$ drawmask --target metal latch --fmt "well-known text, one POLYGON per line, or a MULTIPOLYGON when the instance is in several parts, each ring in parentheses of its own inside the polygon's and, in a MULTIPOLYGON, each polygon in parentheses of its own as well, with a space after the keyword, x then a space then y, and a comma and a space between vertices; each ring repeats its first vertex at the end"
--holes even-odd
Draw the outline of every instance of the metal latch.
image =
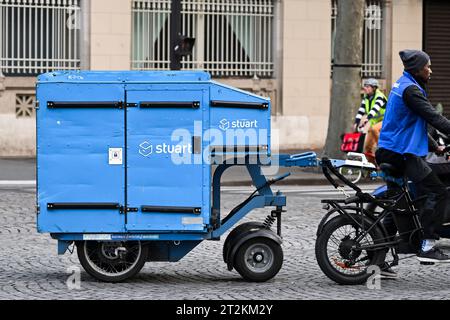
POLYGON ((138 208, 136 207, 127 207, 126 210, 126 212, 138 212, 138 208))
POLYGON ((39 102, 37 99, 35 102, 35 107, 33 108, 38 109, 39 109, 39 102))

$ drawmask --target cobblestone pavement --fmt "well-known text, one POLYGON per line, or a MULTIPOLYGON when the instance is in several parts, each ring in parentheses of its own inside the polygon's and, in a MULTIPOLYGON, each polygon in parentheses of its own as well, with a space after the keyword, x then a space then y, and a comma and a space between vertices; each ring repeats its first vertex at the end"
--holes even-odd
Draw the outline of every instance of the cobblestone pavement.
MULTIPOLYGON (((97 282, 82 270, 81 277, 81 290, 69 290, 66 284, 68 278, 67 267, 80 265, 75 254, 56 255, 56 242, 47 234, 36 233, 34 205, 35 200, 34 187, 8 189, 3 187, 0 191, 0 241, 1 245, 0 268, 0 299, 264 299, 450 299, 450 266, 420 266, 415 259, 402 260, 398 268, 399 280, 382 280, 381 290, 370 290, 365 286, 340 286, 328 279, 320 270, 316 262, 314 252, 315 230, 324 212, 321 208, 320 200, 321 196, 288 193, 288 211, 284 216, 282 232, 284 237, 283 249, 285 258, 282 269, 275 278, 265 283, 248 283, 242 280, 236 271, 228 271, 221 257, 223 241, 204 241, 178 263, 147 263, 137 277, 125 283, 113 284, 97 282)), ((246 195, 226 191, 223 196, 224 209, 229 211, 238 200, 246 195)), ((263 220, 269 209, 252 212, 245 220, 263 220)))

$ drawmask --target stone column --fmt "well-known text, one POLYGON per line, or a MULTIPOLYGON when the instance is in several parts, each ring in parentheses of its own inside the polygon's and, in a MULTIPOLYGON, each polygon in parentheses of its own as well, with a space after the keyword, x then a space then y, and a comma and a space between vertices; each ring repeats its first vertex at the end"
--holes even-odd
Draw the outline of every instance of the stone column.
POLYGON ((6 88, 4 84, 5 80, 5 76, 3 74, 1 70, 0 71, 0 97, 2 96, 4 91, 5 91, 6 88))

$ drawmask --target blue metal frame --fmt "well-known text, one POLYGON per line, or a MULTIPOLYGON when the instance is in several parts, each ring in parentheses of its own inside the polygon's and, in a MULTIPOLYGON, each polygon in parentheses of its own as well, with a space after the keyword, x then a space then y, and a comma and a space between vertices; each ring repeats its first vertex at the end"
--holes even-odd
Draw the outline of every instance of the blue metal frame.
MULTIPOLYGON (((212 231, 211 236, 212 239, 220 237, 238 221, 241 219, 252 210, 256 208, 262 208, 268 206, 286 206, 286 197, 281 194, 274 195, 270 187, 267 183, 268 181, 262 172, 260 164, 246 164, 246 167, 252 179, 254 185, 257 189, 261 189, 257 192, 260 194, 253 198, 241 208, 230 218, 223 224, 219 228, 212 231)), ((213 177, 213 202, 212 209, 218 216, 220 219, 220 183, 221 177, 225 170, 234 165, 231 164, 222 164, 217 167, 213 177)))
POLYGON ((294 154, 295 155, 281 154, 279 156, 279 165, 283 167, 314 167, 318 166, 319 162, 317 158, 317 156, 315 152, 304 152, 306 153, 294 154))

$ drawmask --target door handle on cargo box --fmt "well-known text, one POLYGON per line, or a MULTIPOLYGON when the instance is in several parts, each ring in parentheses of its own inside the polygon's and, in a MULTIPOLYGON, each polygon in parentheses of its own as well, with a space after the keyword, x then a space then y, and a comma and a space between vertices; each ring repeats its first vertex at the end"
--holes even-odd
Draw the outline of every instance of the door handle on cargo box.
POLYGON ((183 101, 174 102, 168 101, 151 101, 153 102, 145 101, 141 101, 138 105, 142 108, 188 108, 197 109, 201 106, 199 101, 187 101, 189 102, 183 101))
POLYGON ((239 101, 235 102, 231 101, 226 101, 212 100, 211 102, 211 106, 214 107, 235 108, 240 108, 261 109, 268 109, 269 105, 267 102, 245 102, 239 101))
POLYGON ((66 209, 79 209, 83 210, 94 209, 92 210, 101 209, 121 209, 121 205, 118 203, 111 203, 89 202, 59 202, 57 203, 47 203, 47 209, 49 210, 66 209))
POLYGON ((46 106, 50 109, 60 109, 77 108, 81 109, 98 108, 117 108, 122 109, 125 104, 121 101, 66 101, 48 101, 46 106))
POLYGON ((144 212, 150 212, 171 213, 184 213, 201 214, 201 208, 199 207, 182 207, 162 206, 156 206, 142 205, 141 207, 141 211, 144 212))

